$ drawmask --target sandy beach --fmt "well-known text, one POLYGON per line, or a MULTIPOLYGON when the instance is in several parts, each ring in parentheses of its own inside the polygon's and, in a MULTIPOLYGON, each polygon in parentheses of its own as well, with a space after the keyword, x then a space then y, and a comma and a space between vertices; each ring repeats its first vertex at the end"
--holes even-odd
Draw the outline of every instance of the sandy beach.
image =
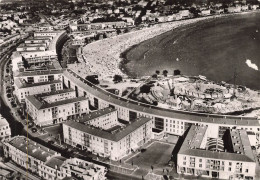
POLYGON ((170 22, 167 23, 157 24, 152 27, 146 28, 136 31, 101 40, 88 44, 82 48, 82 54, 78 53, 78 58, 80 63, 76 64, 72 64, 67 67, 72 69, 80 75, 84 77, 90 74, 97 74, 102 77, 110 76, 116 74, 124 74, 121 70, 119 65, 122 60, 121 55, 123 52, 135 45, 159 35, 172 30, 178 27, 198 22, 221 17, 226 15, 215 15, 217 16, 212 16, 186 20, 170 22))
MULTIPOLYGON (((215 21, 223 19, 228 22, 230 18, 237 17, 242 14, 242 17, 253 14, 259 11, 252 11, 250 12, 244 12, 236 14, 227 14, 211 16, 172 22, 157 24, 152 27, 119 35, 114 37, 101 40, 88 44, 81 49, 77 54, 80 63, 67 65, 81 76, 85 77, 88 75, 97 74, 102 79, 116 74, 127 75, 125 76, 136 74, 140 76, 144 76, 151 75, 155 69, 163 70, 164 69, 172 70, 171 66, 181 69, 182 73, 189 75, 204 75, 208 78, 215 81, 226 80, 221 75, 225 74, 229 80, 231 75, 232 77, 233 71, 228 71, 224 68, 219 69, 222 73, 213 74, 213 69, 209 69, 201 71, 199 68, 204 68, 203 66, 208 63, 208 58, 205 58, 199 62, 192 61, 194 65, 190 63, 189 57, 183 57, 180 63, 172 60, 177 53, 178 49, 170 50, 172 54, 169 56, 166 50, 173 47, 167 47, 164 43, 163 51, 157 46, 156 42, 160 44, 161 41, 168 41, 176 31, 180 33, 176 36, 182 35, 182 31, 185 31, 191 27, 194 27, 200 29, 201 24, 207 22, 214 24, 215 21), (136 47, 138 49, 134 53, 133 58, 125 58, 125 54, 136 47), (143 47, 139 45, 144 43, 146 47, 143 47), (150 46, 149 45, 148 41, 151 41, 150 46), (168 57, 162 57, 166 54, 168 57), (134 57, 136 56, 140 58, 140 59, 134 57), (177 63, 180 67, 176 66, 177 63), (167 58, 169 59, 167 63, 167 58)), ((189 43, 184 42, 181 48, 183 51, 187 51, 187 44, 189 47, 189 43)), ((253 89, 257 89, 257 87, 248 85, 238 81, 241 85, 247 85, 253 89)), ((178 48, 180 44, 178 41, 175 46, 174 48, 178 48)), ((251 72, 247 76, 258 73, 257 71, 253 72, 251 72)), ((183 41, 186 41, 187 37, 183 37, 183 41)), ((218 64, 216 60, 212 64, 218 64)), ((227 59, 222 58, 224 62, 227 59)), ((194 37, 189 35, 188 38, 194 37)), ((195 53, 201 50, 196 50, 197 51, 192 53, 195 53)), ((227 80, 227 82, 233 83, 231 82, 227 80)), ((247 79, 245 82, 249 82, 247 79)))

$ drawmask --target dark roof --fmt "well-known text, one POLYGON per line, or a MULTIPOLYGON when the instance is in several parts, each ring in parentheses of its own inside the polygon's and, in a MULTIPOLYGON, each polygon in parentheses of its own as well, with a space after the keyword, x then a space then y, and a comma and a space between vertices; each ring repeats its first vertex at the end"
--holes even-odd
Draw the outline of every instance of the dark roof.
POLYGON ((49 103, 45 101, 41 100, 37 98, 33 95, 32 96, 28 96, 26 97, 38 110, 41 109, 51 108, 54 107, 66 104, 68 104, 81 101, 87 100, 87 98, 85 97, 78 97, 64 100, 60 101, 52 102, 54 103, 49 103))
POLYGON ((259 122, 258 122, 257 118, 242 117, 234 116, 229 116, 213 114, 199 113, 186 111, 182 111, 167 109, 162 108, 138 102, 120 97, 106 91, 96 86, 92 85, 92 87, 86 84, 88 81, 79 76, 69 69, 63 71, 63 74, 73 82, 91 94, 107 102, 136 111, 143 112, 148 114, 152 114, 156 116, 171 117, 178 119, 186 120, 195 122, 218 123, 216 124, 230 125, 259 126, 259 122))
POLYGON ((35 43, 33 44, 28 43, 24 44, 20 44, 18 47, 18 48, 23 47, 46 47, 46 45, 42 43, 35 43))
POLYGON ((49 40, 51 38, 52 40, 52 36, 38 36, 36 37, 31 37, 25 40, 26 41, 39 40, 49 40))
MULTIPOLYGON (((206 134, 207 130, 207 126, 200 126, 192 125, 190 128, 188 133, 180 149, 178 154, 182 154, 191 156, 195 156, 199 157, 217 159, 222 159, 234 161, 238 161, 255 162, 248 137, 246 136, 246 132, 242 130, 240 130, 241 134, 243 134, 242 140, 240 142, 243 146, 245 149, 243 153, 239 153, 221 152, 216 152, 200 148, 201 143, 206 134)), ((237 130, 230 130, 233 131, 239 131, 237 130)))
POLYGON ((53 157, 46 162, 46 165, 54 169, 60 170, 61 165, 66 161, 66 158, 61 156, 55 156, 57 157, 53 157))
POLYGON ((29 83, 23 82, 23 80, 19 78, 18 78, 14 80, 14 82, 17 86, 19 89, 24 88, 39 86, 52 84, 61 83, 61 81, 59 80, 48 81, 36 83, 29 83))
POLYGON ((47 160, 47 157, 50 157, 58 154, 54 151, 49 149, 44 146, 33 141, 23 136, 16 136, 7 141, 9 144, 18 149, 24 153, 27 154, 28 152, 28 155, 40 160, 44 162, 48 161, 47 160))
POLYGON ((106 131, 111 132, 116 131, 122 127, 118 125, 115 126, 108 129, 106 129, 106 131))
POLYGON ((78 122, 70 121, 64 123, 63 126, 66 125, 70 127, 89 134, 113 141, 117 141, 116 142, 120 140, 126 136, 151 120, 150 118, 142 117, 140 117, 130 124, 123 129, 115 133, 111 133, 105 130, 100 129, 89 125, 83 125, 83 124, 78 122))
POLYGON ((187 150, 188 149, 199 149, 201 145, 201 143, 207 131, 208 126, 198 126, 192 125, 190 128, 188 133, 180 149, 179 153, 183 153, 182 152, 187 150))
POLYGON ((225 152, 217 152, 211 151, 200 149, 188 149, 184 151, 179 154, 184 154, 186 155, 200 157, 212 159, 221 159, 233 161, 238 161, 251 162, 255 162, 255 161, 251 159, 251 158, 245 155, 241 154, 225 152))
POLYGON ((86 115, 82 116, 78 119, 75 121, 78 121, 82 123, 86 122, 93 119, 100 117, 112 112, 117 111, 117 110, 112 108, 106 107, 108 108, 101 109, 86 115))
POLYGON ((254 160, 254 156, 252 151, 250 142, 246 131, 245 130, 229 129, 228 131, 230 134, 230 136, 234 153, 239 153, 244 155, 248 157, 253 160, 254 160))
POLYGON ((65 89, 61 90, 53 91, 50 92, 33 95, 36 97, 43 97, 55 95, 60 94, 71 92, 75 92, 75 90, 73 89, 65 89))
POLYGON ((57 70, 53 69, 51 70, 40 70, 36 71, 38 70, 33 71, 29 71, 19 72, 15 77, 31 76, 44 75, 60 74, 63 72, 61 70, 57 70))

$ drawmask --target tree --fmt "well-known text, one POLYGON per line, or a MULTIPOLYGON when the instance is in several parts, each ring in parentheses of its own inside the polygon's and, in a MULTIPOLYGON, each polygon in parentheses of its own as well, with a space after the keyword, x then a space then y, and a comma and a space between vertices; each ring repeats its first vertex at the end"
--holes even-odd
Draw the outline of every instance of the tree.
POLYGON ((87 76, 85 79, 96 85, 99 84, 98 76, 96 75, 89 75, 91 76, 87 76))
POLYGON ((163 70, 163 74, 166 78, 167 77, 168 71, 167 70, 163 70))
POLYGON ((156 106, 158 105, 158 102, 157 101, 153 101, 153 105, 156 106))
POLYGON ((149 93, 151 88, 151 86, 146 84, 141 87, 140 88, 140 92, 143 93, 149 93))
POLYGON ((122 81, 123 79, 121 75, 114 75, 113 81, 116 83, 118 83, 122 81))
POLYGON ((152 77, 152 78, 157 79, 158 75, 157 74, 153 74, 152 77))
POLYGON ((180 75, 181 73, 182 72, 178 69, 177 69, 175 70, 174 71, 174 76, 180 75))
POLYGON ((122 33, 123 32, 119 29, 116 30, 118 35, 122 33))
POLYGON ((154 72, 158 75, 161 73, 159 72, 161 71, 157 70, 154 72))

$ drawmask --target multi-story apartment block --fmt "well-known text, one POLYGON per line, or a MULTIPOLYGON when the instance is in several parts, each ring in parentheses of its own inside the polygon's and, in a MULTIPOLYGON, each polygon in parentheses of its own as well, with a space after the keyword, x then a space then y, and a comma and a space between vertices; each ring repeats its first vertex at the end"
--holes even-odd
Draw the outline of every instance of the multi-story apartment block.
POLYGON ((13 72, 19 71, 25 69, 25 65, 26 63, 27 68, 32 66, 35 67, 40 67, 44 64, 46 65, 50 65, 54 63, 54 62, 58 60, 57 52, 57 48, 59 48, 61 43, 67 38, 66 33, 66 31, 43 31, 41 32, 35 32, 34 34, 34 38, 30 38, 26 40, 24 44, 20 45, 17 49, 17 51, 13 53, 12 60, 12 64, 13 72))
POLYGON ((124 28, 128 27, 128 24, 130 24, 123 21, 117 21, 115 22, 100 22, 96 23, 80 24, 71 24, 70 27, 71 31, 79 31, 94 30, 109 29, 124 28))
POLYGON ((104 180, 106 172, 107 171, 105 167, 91 163, 91 162, 86 161, 75 158, 67 159, 60 154, 41 145, 23 136, 18 136, 8 139, 3 141, 4 155, 6 158, 10 158, 13 162, 27 169, 32 172, 36 173, 38 175, 42 178, 48 180, 61 180, 67 177, 71 177, 80 178, 86 180, 104 180))
POLYGON ((28 44, 22 44, 20 45, 15 49, 19 52, 24 52, 39 51, 45 51, 47 49, 47 45, 45 43, 41 43, 35 44, 37 43, 32 44, 26 43, 28 44))
POLYGON ((25 44, 34 44, 43 43, 47 45, 49 45, 50 41, 54 38, 51 36, 45 36, 43 37, 32 37, 25 40, 25 44))
POLYGON ((5 118, 0 114, 0 140, 10 138, 11 136, 11 130, 9 124, 5 118))
POLYGON ((101 128, 105 130, 112 128, 118 125, 119 125, 117 114, 117 110, 116 110, 112 108, 106 108, 99 110, 92 113, 88 114, 85 116, 78 119, 79 122, 83 122, 84 124, 88 124, 96 127, 101 128))
POLYGON ((20 103, 25 101, 25 97, 29 95, 34 95, 36 94, 49 92, 54 91, 61 90, 63 89, 63 85, 61 81, 59 80, 47 81, 34 83, 28 82, 21 78, 18 78, 14 80, 14 85, 15 89, 14 93, 18 99, 18 100, 20 103))
POLYGON ((19 79, 19 78, 29 83, 33 83, 48 82, 56 80, 62 80, 61 78, 62 70, 50 69, 50 70, 32 71, 28 71, 18 72, 15 74, 14 75, 14 80, 19 79))
POLYGON ((68 120, 76 118, 78 116, 84 115, 84 114, 88 113, 89 109, 88 103, 88 99, 84 97, 76 97, 75 92, 76 91, 66 90, 60 90, 62 91, 57 91, 49 93, 38 94, 36 95, 26 96, 26 100, 25 101, 26 105, 26 109, 28 113, 34 120, 35 124, 42 126, 46 125, 59 123, 68 120))
POLYGON ((210 129, 206 126, 198 126, 192 125, 188 132, 177 156, 177 172, 180 174, 191 175, 224 179, 243 179, 250 180, 254 179, 255 175, 256 162, 252 151, 248 136, 245 130, 230 129, 226 130, 223 138, 209 138, 209 133, 210 129))
POLYGON ((109 109, 104 110, 100 110, 92 117, 96 120, 92 121, 89 115, 81 117, 75 121, 63 123, 63 132, 64 142, 71 145, 75 147, 79 147, 86 150, 104 157, 108 157, 113 160, 119 160, 128 154, 136 149, 141 146, 152 138, 152 122, 150 118, 141 117, 131 122, 126 125, 118 122, 115 126, 108 129, 106 122, 111 122, 109 123, 114 124, 113 120, 108 120, 104 114, 104 112, 107 112, 108 116, 113 119, 116 111, 109 109), (106 129, 104 129, 99 125, 103 124, 106 129), (101 116, 97 117, 100 112, 101 116))
POLYGON ((142 116, 147 117, 152 119, 153 123, 153 127, 161 133, 165 135, 170 134, 181 136, 192 124, 199 125, 203 125, 207 126, 209 130, 209 134, 208 134, 210 138, 217 138, 222 137, 224 132, 228 129, 232 129, 234 128, 244 130, 248 133, 251 133, 250 137, 250 141, 254 141, 255 146, 258 146, 260 139, 260 127, 259 118, 251 117, 247 117, 227 115, 211 114, 202 113, 186 111, 182 111, 162 108, 157 106, 150 105, 124 98, 108 92, 101 88, 92 84, 70 69, 66 69, 62 75, 62 80, 65 86, 74 89, 79 96, 83 96, 89 98, 90 105, 98 109, 102 109, 106 107, 110 107, 115 108, 118 112, 118 118, 130 122, 135 119, 142 116))

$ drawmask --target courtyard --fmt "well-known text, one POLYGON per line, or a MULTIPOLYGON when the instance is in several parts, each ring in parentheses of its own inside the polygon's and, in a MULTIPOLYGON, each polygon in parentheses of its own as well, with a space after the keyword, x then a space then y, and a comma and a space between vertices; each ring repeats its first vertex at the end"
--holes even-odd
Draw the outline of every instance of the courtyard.
POLYGON ((144 152, 141 152, 130 158, 125 161, 126 162, 124 163, 137 165, 140 168, 134 172, 134 175, 141 176, 146 176, 148 172, 152 172, 159 175, 163 175, 169 173, 174 169, 167 164, 171 160, 172 152, 175 146, 174 144, 159 142, 155 141, 157 142, 153 142, 149 147, 148 146, 144 152))

